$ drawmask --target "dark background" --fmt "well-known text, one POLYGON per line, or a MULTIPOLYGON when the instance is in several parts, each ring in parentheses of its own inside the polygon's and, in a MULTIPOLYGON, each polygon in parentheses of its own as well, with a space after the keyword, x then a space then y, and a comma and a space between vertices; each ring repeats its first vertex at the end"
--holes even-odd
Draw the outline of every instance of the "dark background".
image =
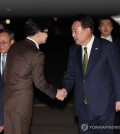
MULTIPOLYGON (((120 0, 0 0, 0 21, 3 20, 10 19, 11 23, 6 26, 10 29, 15 33, 15 40, 18 41, 23 40, 25 37, 24 26, 26 19, 34 17, 40 20, 44 20, 49 26, 49 35, 46 44, 40 45, 40 49, 45 53, 45 66, 44 70, 47 81, 57 87, 61 87, 61 83, 63 78, 64 72, 66 70, 67 64, 68 52, 69 48, 74 42, 71 35, 71 26, 73 17, 79 14, 88 14, 92 16, 95 23, 95 27, 94 34, 99 37, 98 24, 98 18, 103 15, 115 16, 120 14, 120 0), (55 20, 56 18, 57 16, 57 20, 55 20)), ((69 97, 66 98, 64 102, 56 101, 52 100, 43 93, 34 87, 34 112, 32 124, 31 129, 32 134, 39 134, 37 133, 46 134, 69 134, 78 134, 73 113, 73 97, 74 93, 73 90, 70 92, 69 97), (42 106, 46 103, 47 107, 42 106)), ((114 23, 113 35, 120 38, 120 26, 116 23, 114 23)))
MULTIPOLYGON (((66 69, 67 65, 68 52, 69 48, 74 42, 71 35, 71 30, 72 20, 74 16, 59 16, 55 17, 49 16, 41 17, 30 16, 37 19, 40 21, 44 21, 47 25, 48 23, 49 29, 48 38, 46 44, 44 44, 40 45, 40 49, 45 53, 45 66, 44 70, 46 78, 47 81, 57 87, 60 88, 64 73, 66 69), (56 19, 57 17, 57 21, 56 19)), ((73 96, 74 92, 72 90, 68 98, 62 103, 57 101, 55 102, 53 101, 49 98, 46 95, 35 88, 34 93, 34 103, 42 103, 46 104, 50 106, 56 106, 63 107, 73 102, 73 96), (57 104, 60 103, 59 105, 57 104)), ((7 27, 12 30, 15 34, 15 40, 18 41, 22 40, 25 38, 25 34, 24 27, 26 20, 31 17, 20 17, 15 16, 17 17, 10 17, 8 18, 12 21, 11 22, 7 27)), ((101 15, 92 15, 94 22, 95 25, 94 30, 94 35, 99 36, 100 34, 99 30, 98 29, 98 20, 101 15)), ((115 21, 113 24, 114 29, 112 34, 117 37, 120 38, 120 27, 115 21)), ((8 17, 4 17, 3 20, 4 20, 8 17)))
POLYGON ((102 14, 107 15, 105 14, 114 15, 119 14, 120 10, 119 5, 120 5, 120 1, 118 0, 1 0, 0 7, 0 11, 1 17, 4 16, 20 16, 24 17, 29 16, 72 16, 81 13, 83 13, 95 15, 100 15, 102 14))
MULTIPOLYGON (((103 15, 115 16, 120 14, 120 7, 119 9, 120 1, 118 0, 2 0, 0 4, 0 22, 1 20, 5 21, 7 19, 11 19, 11 24, 7 25, 9 29, 11 29, 15 34, 15 40, 18 41, 23 40, 25 37, 24 26, 26 19, 31 18, 36 18, 41 21, 42 20, 49 25, 49 35, 46 44, 40 45, 40 49, 45 53, 45 72, 46 80, 57 87, 60 87, 61 85, 62 80, 65 69, 66 71, 67 64, 67 60, 68 52, 69 48, 74 42, 71 35, 71 30, 72 18, 77 15, 82 13, 91 15, 93 17, 95 24, 95 28, 94 33, 97 37, 100 34, 98 28, 98 18, 103 15)), ((52 100, 49 99, 46 95, 41 92, 37 90, 35 90, 35 103, 39 103, 41 102, 46 103, 52 105, 52 100)), ((114 28, 113 33, 116 37, 120 38, 120 28, 118 24, 114 22, 114 28)), ((65 100, 71 102, 71 99, 73 95, 73 92, 71 92, 70 97, 65 100)))

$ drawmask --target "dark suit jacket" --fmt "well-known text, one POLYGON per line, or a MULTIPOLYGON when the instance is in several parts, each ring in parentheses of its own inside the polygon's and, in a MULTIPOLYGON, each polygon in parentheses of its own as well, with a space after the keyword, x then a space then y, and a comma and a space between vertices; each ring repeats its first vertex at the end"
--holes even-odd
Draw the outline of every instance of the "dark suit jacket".
POLYGON ((113 43, 115 43, 117 47, 117 48, 119 51, 120 54, 120 40, 118 38, 112 37, 113 41, 113 43))
MULTIPOLYGON (((0 75, 0 125, 3 125, 5 123, 3 122, 3 105, 2 104, 3 102, 2 101, 3 82, 0 75)), ((0 53, 0 64, 1 64, 1 53, 0 53)), ((0 70, 1 70, 1 67, 0 67, 0 70)), ((0 66, 1 66, 1 65, 0 66)))
POLYGON ((56 88, 46 82, 43 71, 44 69, 44 53, 42 52, 38 49, 33 41, 26 39, 25 40, 17 43, 10 47, 7 57, 6 67, 5 69, 6 73, 6 77, 5 82, 3 93, 3 106, 6 111, 14 113, 20 113, 24 115, 28 118, 32 117, 31 116, 32 111, 33 91, 33 82, 37 88, 46 94, 53 99, 55 98, 56 94, 56 88))
POLYGON ((79 111, 81 104, 83 101, 84 93, 87 97, 89 106, 93 113, 97 115, 102 115, 114 112, 115 110, 115 103, 116 101, 120 101, 120 59, 118 51, 115 46, 116 45, 104 39, 99 38, 95 38, 93 44, 90 55, 87 70, 85 79, 83 76, 82 69, 82 47, 78 45, 72 45, 69 51, 68 66, 67 70, 65 73, 63 81, 63 87, 67 88, 68 93, 73 87, 74 85, 75 91, 75 111, 77 116, 79 115, 79 111))

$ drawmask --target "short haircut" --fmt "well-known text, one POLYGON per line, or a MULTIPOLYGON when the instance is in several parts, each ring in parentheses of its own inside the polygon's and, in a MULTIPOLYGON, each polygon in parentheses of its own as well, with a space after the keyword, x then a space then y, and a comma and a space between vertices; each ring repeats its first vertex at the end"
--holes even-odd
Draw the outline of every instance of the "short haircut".
POLYGON ((77 16, 72 20, 75 21, 79 21, 81 24, 82 28, 90 28, 92 33, 93 33, 94 29, 94 22, 91 16, 85 14, 81 14, 77 16))
POLYGON ((102 20, 110 20, 113 26, 113 19, 109 16, 102 16, 100 17, 99 18, 99 27, 102 20))
POLYGON ((26 36, 32 36, 36 34, 41 31, 42 32, 44 32, 45 29, 47 29, 47 27, 45 23, 41 20, 37 19, 33 19, 31 18, 27 20, 25 24, 25 30, 26 36))
POLYGON ((14 40, 15 36, 13 32, 11 30, 7 29, 0 29, 0 33, 7 33, 9 35, 10 39, 10 40, 14 40))

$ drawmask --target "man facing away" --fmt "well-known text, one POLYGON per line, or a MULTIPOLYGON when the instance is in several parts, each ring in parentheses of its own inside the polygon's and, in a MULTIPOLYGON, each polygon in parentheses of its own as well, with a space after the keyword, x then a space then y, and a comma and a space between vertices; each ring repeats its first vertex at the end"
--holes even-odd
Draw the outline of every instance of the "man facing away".
MULTIPOLYGON (((62 83, 63 88, 62 89, 63 91, 67 91, 68 94, 74 86, 75 109, 75 113, 79 120, 79 126, 80 134, 113 134, 113 129, 109 129, 108 127, 114 125, 115 112, 120 110, 120 58, 119 53, 114 44, 114 43, 111 42, 101 38, 98 38, 93 35, 93 31, 94 25, 92 18, 88 15, 81 15, 77 17, 76 17, 73 23, 71 28, 72 32, 72 36, 75 42, 75 44, 70 47, 69 52, 67 69, 64 75, 63 84, 62 83), (108 128, 104 129, 103 127, 105 126, 108 128), (96 130, 95 126, 97 126, 96 130)), ((58 98, 61 100, 65 100, 63 99, 66 97, 62 96, 58 98)))
POLYGON ((5 71, 6 71, 6 76, 4 88, 3 93, 3 98, 4 118, 4 126, 5 128, 4 133, 7 134, 29 134, 29 131, 32 114, 33 92, 33 82, 37 88, 49 96, 50 98, 55 99, 56 95, 60 95, 55 93, 57 93, 57 92, 56 88, 46 82, 44 74, 44 60, 45 58, 44 53, 39 50, 39 45, 42 44, 46 43, 46 40, 48 36, 48 29, 39 21, 31 19, 27 19, 25 26, 26 36, 27 36, 25 40, 16 43, 9 49, 5 71))
MULTIPOLYGON (((14 33, 11 31, 7 29, 0 29, 0 125, 4 125, 3 117, 3 113, 2 100, 2 96, 4 81, 4 76, 3 78, 4 74, 4 68, 6 61, 7 53, 9 49, 14 42, 14 33), (5 59, 3 59, 3 57, 5 54, 5 59)), ((1 128, 3 128, 3 126, 0 127, 0 131, 1 133, 1 128)))

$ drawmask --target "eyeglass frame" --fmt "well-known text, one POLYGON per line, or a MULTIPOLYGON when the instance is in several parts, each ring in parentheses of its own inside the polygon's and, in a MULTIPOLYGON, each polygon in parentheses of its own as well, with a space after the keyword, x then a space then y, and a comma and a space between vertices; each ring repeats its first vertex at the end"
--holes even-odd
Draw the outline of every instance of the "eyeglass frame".
POLYGON ((4 45, 8 44, 11 40, 7 40, 9 41, 4 41, 0 42, 0 45, 4 45))

